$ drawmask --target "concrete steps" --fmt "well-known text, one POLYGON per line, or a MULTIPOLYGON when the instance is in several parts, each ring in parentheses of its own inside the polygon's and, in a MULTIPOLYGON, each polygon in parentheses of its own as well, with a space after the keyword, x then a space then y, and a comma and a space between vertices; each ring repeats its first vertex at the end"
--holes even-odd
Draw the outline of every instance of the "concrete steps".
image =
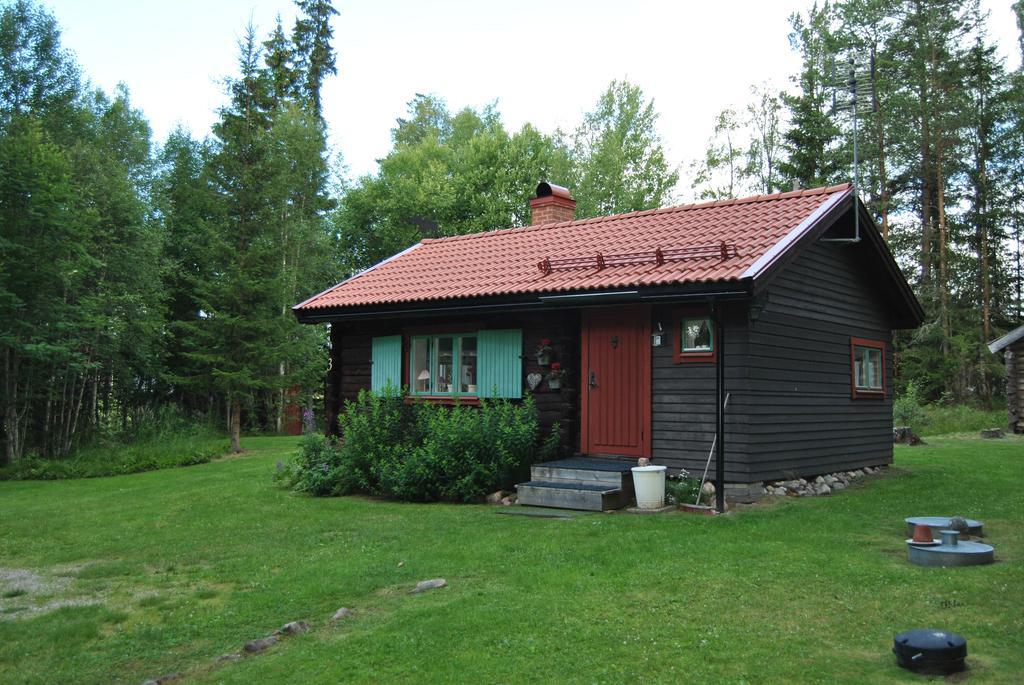
POLYGON ((621 508, 627 505, 633 497, 633 486, 631 468, 635 462, 607 459, 575 458, 558 461, 541 463, 531 467, 531 481, 517 485, 518 501, 521 505, 592 511, 602 511, 621 508))

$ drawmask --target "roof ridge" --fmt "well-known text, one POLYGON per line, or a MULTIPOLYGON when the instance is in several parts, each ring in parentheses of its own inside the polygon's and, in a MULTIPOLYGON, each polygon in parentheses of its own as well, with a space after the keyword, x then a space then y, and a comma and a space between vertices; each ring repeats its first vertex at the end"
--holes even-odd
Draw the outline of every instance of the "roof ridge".
POLYGON ((647 215, 676 213, 693 210, 747 204, 816 195, 828 195, 852 188, 852 183, 847 182, 841 184, 736 198, 709 201, 642 210, 636 210, 624 213, 583 218, 575 220, 489 230, 474 233, 422 239, 421 243, 446 243, 512 233, 521 233, 552 229, 572 225, 580 225, 615 221, 647 215))

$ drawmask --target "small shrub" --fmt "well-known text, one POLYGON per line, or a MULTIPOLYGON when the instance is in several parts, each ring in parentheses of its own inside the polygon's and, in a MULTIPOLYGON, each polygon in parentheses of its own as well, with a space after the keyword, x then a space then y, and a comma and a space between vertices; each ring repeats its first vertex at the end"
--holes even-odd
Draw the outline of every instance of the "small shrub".
POLYGON ((698 494, 701 488, 701 480, 693 477, 685 470, 681 470, 678 474, 666 478, 666 498, 669 503, 678 504, 684 504, 707 503, 708 496, 702 492, 698 502, 698 494))
POLYGON ((302 437, 298 454, 293 461, 276 472, 274 479, 293 489, 319 495, 334 494, 335 484, 341 459, 337 443, 332 439, 316 433, 308 433, 302 437))
POLYGON ((340 442, 310 434, 303 439, 299 456, 276 476, 277 480, 297 490, 317 495, 371 494, 407 501, 472 501, 513 482, 540 454, 555 453, 560 443, 560 429, 553 430, 541 447, 537 414, 531 397, 518 404, 507 400, 482 400, 479 407, 456 406, 447 407, 424 403, 407 404, 403 393, 390 387, 378 395, 362 391, 356 401, 347 403, 339 422, 343 437, 340 442))
POLYGON ((920 432, 921 427, 927 423, 928 418, 921 403, 920 393, 917 384, 912 381, 907 384, 905 391, 893 402, 893 420, 895 426, 908 426, 916 432, 920 432))

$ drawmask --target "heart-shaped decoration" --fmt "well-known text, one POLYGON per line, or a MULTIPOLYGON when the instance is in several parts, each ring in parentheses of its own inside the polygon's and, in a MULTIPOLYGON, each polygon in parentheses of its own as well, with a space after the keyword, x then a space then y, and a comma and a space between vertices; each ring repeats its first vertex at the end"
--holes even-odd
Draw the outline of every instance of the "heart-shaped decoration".
POLYGON ((527 380, 530 390, 535 390, 538 385, 539 385, 543 378, 542 374, 536 373, 531 373, 527 375, 527 380))

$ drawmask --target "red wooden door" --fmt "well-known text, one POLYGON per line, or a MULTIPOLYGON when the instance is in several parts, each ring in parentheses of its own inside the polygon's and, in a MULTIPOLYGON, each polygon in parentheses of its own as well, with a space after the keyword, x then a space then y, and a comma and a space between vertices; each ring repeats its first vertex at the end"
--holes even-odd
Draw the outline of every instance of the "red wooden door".
POLYGON ((603 309, 585 310, 583 317, 581 368, 582 383, 581 422, 581 451, 587 454, 649 456, 651 392, 650 310, 645 305, 603 309))

